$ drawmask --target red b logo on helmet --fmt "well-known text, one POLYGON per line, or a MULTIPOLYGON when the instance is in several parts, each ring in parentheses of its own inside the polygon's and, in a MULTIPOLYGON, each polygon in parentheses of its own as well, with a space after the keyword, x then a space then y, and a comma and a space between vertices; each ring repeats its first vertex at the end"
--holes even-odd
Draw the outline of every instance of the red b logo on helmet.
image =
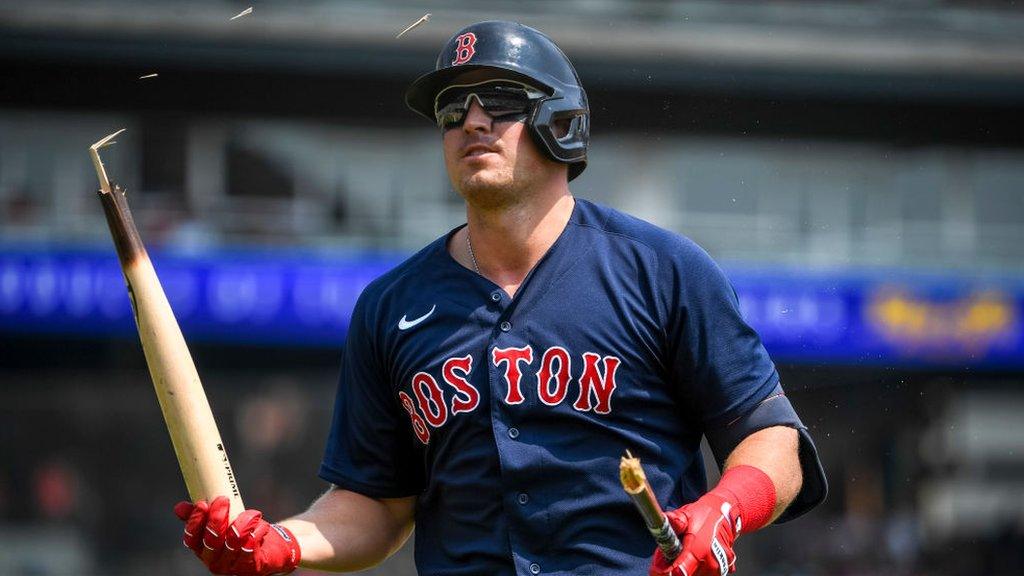
POLYGON ((458 36, 456 39, 455 58, 452 62, 452 66, 463 64, 469 61, 475 53, 474 46, 477 40, 476 34, 468 32, 458 36))

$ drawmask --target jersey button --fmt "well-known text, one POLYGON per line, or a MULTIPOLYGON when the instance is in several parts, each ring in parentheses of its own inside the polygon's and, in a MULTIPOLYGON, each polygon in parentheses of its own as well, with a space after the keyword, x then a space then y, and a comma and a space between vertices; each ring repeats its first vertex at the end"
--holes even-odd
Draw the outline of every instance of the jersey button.
POLYGON ((519 435, 519 431, 517 428, 513 427, 508 429, 508 436, 512 439, 516 439, 519 435))
POLYGON ((528 494, 524 493, 520 493, 518 496, 518 503, 521 505, 525 505, 529 502, 529 498, 528 494))
POLYGON ((540 565, 536 563, 532 563, 530 566, 530 572, 535 575, 540 573, 541 569, 540 565))
POLYGON ((503 321, 500 325, 500 327, 501 331, 506 332, 510 331, 512 327, 511 323, 507 321, 503 321))
POLYGON ((490 297, 493 302, 499 302, 501 299, 501 294, 497 291, 491 293, 490 297))

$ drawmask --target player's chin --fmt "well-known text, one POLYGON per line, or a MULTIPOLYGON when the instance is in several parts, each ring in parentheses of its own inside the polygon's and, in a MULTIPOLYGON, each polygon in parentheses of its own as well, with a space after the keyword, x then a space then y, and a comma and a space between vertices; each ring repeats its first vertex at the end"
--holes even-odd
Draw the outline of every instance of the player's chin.
POLYGON ((498 167, 484 167, 477 169, 471 169, 463 172, 461 180, 463 190, 482 190, 498 188, 505 188, 508 186, 510 177, 509 171, 498 167))
POLYGON ((508 204, 513 187, 510 178, 500 177, 492 174, 488 175, 478 173, 461 180, 459 193, 468 201, 479 208, 496 208, 508 204))

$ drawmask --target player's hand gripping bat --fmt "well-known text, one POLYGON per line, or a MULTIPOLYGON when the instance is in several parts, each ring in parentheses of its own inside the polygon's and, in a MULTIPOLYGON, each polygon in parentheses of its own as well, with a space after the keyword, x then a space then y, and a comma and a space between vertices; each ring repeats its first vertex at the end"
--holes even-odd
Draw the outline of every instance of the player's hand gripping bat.
POLYGON ((100 198, 122 269, 146 360, 159 402, 191 500, 211 500, 220 494, 230 498, 230 514, 232 519, 244 510, 235 478, 202 385, 180 329, 137 230, 127 204, 124 190, 110 183, 99 155, 100 149, 111 144, 123 129, 93 144, 89 149, 100 183, 100 198))

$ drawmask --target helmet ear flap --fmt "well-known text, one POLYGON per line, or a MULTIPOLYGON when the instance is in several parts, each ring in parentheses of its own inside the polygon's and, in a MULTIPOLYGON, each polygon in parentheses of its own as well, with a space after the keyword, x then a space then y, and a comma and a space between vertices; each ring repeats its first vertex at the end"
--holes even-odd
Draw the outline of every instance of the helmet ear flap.
MULTIPOLYGON (((537 104, 527 122, 532 136, 535 142, 547 156, 556 161, 569 164, 582 163, 585 167, 587 147, 589 143, 589 111, 563 98, 553 97, 543 99, 537 104), (557 124, 563 120, 569 120, 568 129, 564 135, 557 134, 557 124)), ((570 173, 578 174, 582 169, 575 171, 570 165, 570 173)))

